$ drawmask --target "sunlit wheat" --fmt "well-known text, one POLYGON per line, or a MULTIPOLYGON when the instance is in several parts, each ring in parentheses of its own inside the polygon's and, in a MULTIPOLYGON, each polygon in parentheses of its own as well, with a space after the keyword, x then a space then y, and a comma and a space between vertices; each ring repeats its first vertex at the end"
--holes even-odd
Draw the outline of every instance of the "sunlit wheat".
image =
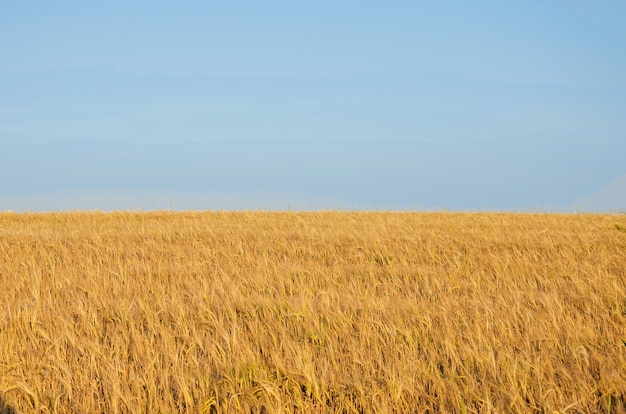
POLYGON ((626 248, 626 215, 495 214, 322 212, 317 213, 217 212, 93 213, 75 212, 40 214, 0 213, 0 411, 77 413, 154 412, 572 412, 622 412, 626 411, 626 248))

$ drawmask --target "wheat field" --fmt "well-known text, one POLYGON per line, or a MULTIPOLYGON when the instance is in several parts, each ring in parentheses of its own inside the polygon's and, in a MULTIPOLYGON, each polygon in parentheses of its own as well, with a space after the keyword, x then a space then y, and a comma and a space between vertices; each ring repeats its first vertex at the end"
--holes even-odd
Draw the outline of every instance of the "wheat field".
POLYGON ((626 215, 558 214, 329 212, 140 212, 0 213, 0 413, 171 413, 182 412, 475 413, 503 412, 537 413, 626 413, 626 215))

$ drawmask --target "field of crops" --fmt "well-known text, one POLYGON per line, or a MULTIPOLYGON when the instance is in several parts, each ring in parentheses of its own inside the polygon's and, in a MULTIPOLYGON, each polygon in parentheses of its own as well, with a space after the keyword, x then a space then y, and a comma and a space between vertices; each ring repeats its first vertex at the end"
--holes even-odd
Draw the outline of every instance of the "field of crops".
POLYGON ((41 214, 0 213, 0 413, 233 412, 400 412, 509 412, 626 413, 626 215, 557 214, 301 212, 135 212, 101 213, 74 212, 41 214))

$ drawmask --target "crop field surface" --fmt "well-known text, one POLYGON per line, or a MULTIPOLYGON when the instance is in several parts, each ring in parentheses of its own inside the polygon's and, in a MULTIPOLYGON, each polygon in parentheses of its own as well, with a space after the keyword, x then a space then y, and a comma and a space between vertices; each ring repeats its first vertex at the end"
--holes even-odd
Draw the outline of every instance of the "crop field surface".
POLYGON ((0 413, 145 413, 212 412, 281 413, 300 412, 347 413, 492 413, 626 413, 626 215, 554 214, 329 212, 142 212, 0 213, 0 413))

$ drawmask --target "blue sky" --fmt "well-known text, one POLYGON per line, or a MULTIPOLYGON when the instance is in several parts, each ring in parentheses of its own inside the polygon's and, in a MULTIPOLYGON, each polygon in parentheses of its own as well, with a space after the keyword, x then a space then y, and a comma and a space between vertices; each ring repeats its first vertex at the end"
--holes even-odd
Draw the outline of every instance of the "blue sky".
POLYGON ((564 0, 444 2, 393 1, 289 2, 146 2, 3 1, 0 7, 0 210, 122 209, 185 208, 350 209, 549 210, 626 210, 626 28, 626 3, 618 1, 590 2, 564 0))

